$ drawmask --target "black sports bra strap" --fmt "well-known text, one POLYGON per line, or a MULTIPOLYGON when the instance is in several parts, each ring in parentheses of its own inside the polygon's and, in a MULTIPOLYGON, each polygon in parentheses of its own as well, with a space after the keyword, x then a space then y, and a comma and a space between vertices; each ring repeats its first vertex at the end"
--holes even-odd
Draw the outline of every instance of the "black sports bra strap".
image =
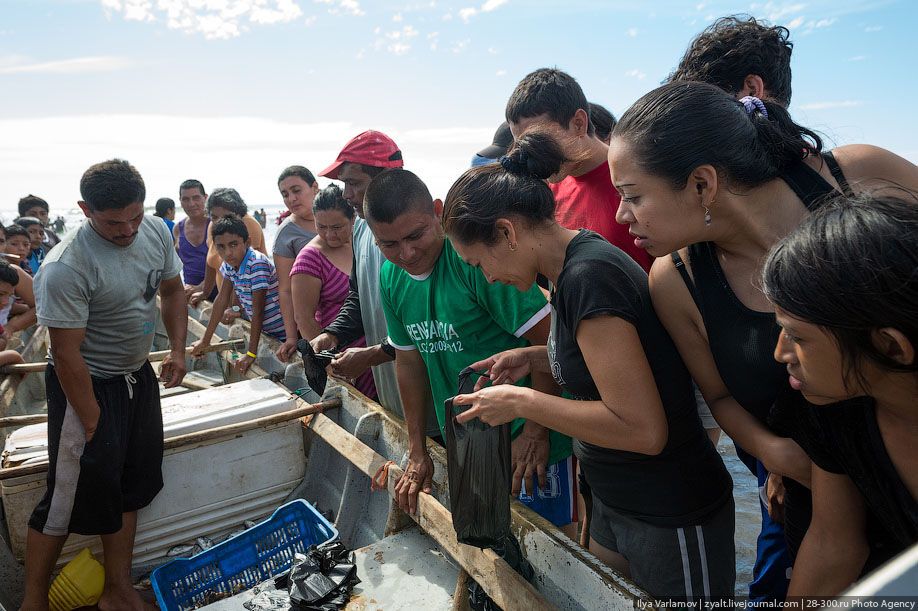
POLYGON ((694 301, 700 312, 703 311, 701 301, 695 284, 689 274, 685 266, 685 264, 678 252, 672 252, 671 257, 676 268, 680 274, 694 301))
POLYGON ((849 197, 853 197, 854 194, 849 184, 832 151, 827 151, 822 153, 822 156, 832 175, 838 183, 843 193, 849 197))
POLYGON ((809 210, 815 210, 829 197, 837 193, 833 186, 829 183, 816 171, 811 168, 801 160, 784 169, 780 176, 809 210))

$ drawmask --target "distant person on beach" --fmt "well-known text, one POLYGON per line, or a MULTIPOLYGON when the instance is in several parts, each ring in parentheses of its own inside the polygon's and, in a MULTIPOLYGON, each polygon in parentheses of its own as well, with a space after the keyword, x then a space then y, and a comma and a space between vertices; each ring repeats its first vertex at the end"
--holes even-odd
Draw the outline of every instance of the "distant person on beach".
POLYGON ((43 245, 43 241, 45 238, 45 229, 40 220, 34 217, 19 217, 14 222, 27 230, 30 241, 30 248, 27 259, 31 274, 34 276, 37 272, 46 255, 46 251, 43 245))
POLYGON ((165 225, 158 219, 144 214, 145 186, 139 172, 125 160, 111 160, 91 166, 81 178, 79 206, 88 219, 49 254, 36 279, 38 322, 48 328, 50 339, 49 362, 44 376, 48 402, 48 463, 47 490, 30 517, 27 537, 25 595, 21 610, 47 610, 50 576, 68 534, 101 535, 105 568, 105 582, 99 609, 141 609, 144 604, 131 582, 131 567, 138 510, 150 504, 162 488, 163 432, 158 380, 147 358, 153 342, 158 314, 156 295, 161 295, 161 316, 170 341, 170 352, 161 365, 160 381, 168 388, 178 386, 184 377, 187 316, 180 273, 182 266, 165 225))
MULTIPOLYGON (((296 328, 303 339, 311 340, 322 333, 323 328, 334 321, 349 293, 349 281, 348 272, 352 269, 354 256, 351 244, 355 214, 354 209, 344 198, 339 187, 333 184, 315 194, 312 207, 318 234, 299 251, 289 273, 289 277, 296 328)), ((375 400, 377 393, 371 370, 367 369, 353 381, 353 385, 365 395, 375 400)), ((346 347, 366 347, 365 338, 361 337, 346 347)), ((298 211, 294 210, 291 218, 295 218, 298 211)))
POLYGON ((476 153, 471 162, 471 168, 496 162, 502 155, 506 154, 507 150, 514 140, 508 124, 505 120, 498 128, 493 136, 492 143, 488 146, 476 153))
POLYGON ((200 290, 205 276, 207 249, 207 234, 210 221, 206 211, 207 194, 201 182, 195 179, 189 179, 181 183, 179 190, 179 201, 186 217, 174 225, 173 234, 176 250, 183 264, 183 277, 186 299, 190 299, 193 293, 200 290))
POLYGON ((16 257, 16 264, 32 276, 32 272, 28 259, 31 252, 31 238, 26 228, 15 223, 6 227, 4 231, 6 237, 5 248, 5 252, 16 257))
POLYGON ((549 131, 562 148, 565 160, 558 173, 549 177, 548 181, 556 202, 555 215, 560 225, 570 229, 588 229, 601 235, 612 244, 622 249, 645 269, 649 271, 652 258, 634 243, 626 228, 616 223, 614 217, 620 198, 610 179, 607 157, 609 148, 595 137, 595 129, 590 119, 590 106, 580 86, 571 75, 556 69, 543 68, 530 73, 522 79, 513 92, 506 106, 506 118, 515 139, 519 139, 528 129, 536 128, 549 131))
POLYGON ((5 260, 0 259, 0 268, 15 271, 17 278, 13 281, 11 272, 5 271, 4 282, 10 285, 9 298, 0 307, 0 334, 5 344, 14 334, 27 329, 36 323, 35 299, 33 289, 33 278, 27 272, 17 265, 10 264, 5 260))
POLYGON ((762 280, 765 294, 774 305, 780 332, 774 354, 792 385, 806 398, 794 406, 800 443, 812 461, 813 517, 794 566, 788 597, 791 601, 800 597, 826 599, 836 596, 864 575, 918 543, 918 309, 918 277, 915 273, 918 249, 918 200, 916 194, 890 187, 855 199, 839 198, 823 206, 774 247, 764 265, 762 280))
POLYGON ((590 119, 594 126, 596 138, 607 145, 610 143, 611 135, 613 129, 616 123, 616 119, 612 113, 602 105, 590 102, 590 119))
MULTIPOLYGON (((262 331, 282 342, 285 340, 284 327, 278 296, 278 284, 275 268, 266 255, 251 248, 251 243, 246 223, 236 215, 228 215, 214 222, 211 233, 214 246, 222 262, 219 272, 224 278, 217 297, 205 332, 200 339, 193 344, 193 356, 200 356, 209 344, 221 318, 219 314, 229 308, 233 301, 234 294, 251 325, 247 352, 235 364, 236 369, 244 374, 256 360, 262 331)), ((211 196, 212 200, 219 197, 219 188, 211 196)))
POLYGON ((169 229, 170 233, 174 234, 175 220, 175 202, 170 198, 165 197, 157 200, 155 207, 155 211, 154 215, 162 219, 169 229))
MULTIPOLYGON (((214 190, 208 199, 206 207, 212 224, 230 215, 240 218, 245 224, 248 229, 248 236, 252 249, 267 254, 263 232, 259 223, 250 215, 246 204, 238 192, 231 188, 219 188, 214 190)), ((202 299, 213 300, 216 296, 214 292, 222 286, 223 276, 219 271, 223 262, 216 249, 211 232, 207 237, 208 250, 206 258, 205 275, 200 290, 192 294, 188 303, 194 307, 199 305, 202 299)), ((226 314, 227 321, 235 317, 230 310, 226 314)))
MULTIPOLYGON (((49 228, 49 206, 46 200, 31 194, 20 199, 18 203, 18 211, 20 217, 33 217, 38 219, 44 228, 45 235, 42 241, 42 245, 46 252, 59 243, 60 239, 56 233, 49 228)), ((63 228, 59 229, 62 233, 63 228)))
POLYGON ((259 221, 263 229, 266 228, 267 220, 267 214, 263 207, 259 210, 260 217, 259 221))
POLYGON ((319 351, 347 345, 365 335, 368 348, 347 348, 331 365, 334 374, 345 379, 355 379, 369 368, 373 369, 373 375, 380 402, 383 406, 401 416, 402 410, 394 364, 395 351, 386 340, 388 334, 385 317, 380 306, 379 270, 385 260, 364 217, 364 195, 371 180, 386 169, 403 167, 402 153, 394 141, 381 132, 370 130, 359 134, 346 143, 335 161, 319 175, 344 182, 343 197, 353 206, 358 218, 354 224, 353 239, 354 262, 349 281, 349 294, 334 322, 312 341, 313 350, 319 351))
MULTIPOLYGON (((273 256, 278 276, 281 304, 287 340, 277 351, 277 357, 285 363, 296 350, 297 331, 298 325, 295 319, 295 309, 291 292, 291 270, 299 253, 317 235, 313 209, 313 201, 319 189, 315 177, 310 170, 302 166, 290 166, 282 171, 278 178, 277 185, 285 206, 290 214, 280 226, 273 243, 273 256)), ((313 339, 314 334, 305 339, 313 339)))
POLYGON ((66 229, 66 221, 62 216, 58 216, 53 222, 52 225, 56 233, 59 234, 63 233, 66 229))

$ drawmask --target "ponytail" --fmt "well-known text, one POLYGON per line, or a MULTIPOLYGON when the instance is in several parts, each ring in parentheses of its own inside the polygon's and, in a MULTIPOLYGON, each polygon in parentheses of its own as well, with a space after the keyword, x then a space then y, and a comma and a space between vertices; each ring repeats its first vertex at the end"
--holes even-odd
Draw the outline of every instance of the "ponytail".
POLYGON ((810 155, 819 155, 824 144, 818 134, 793 122, 786 109, 778 104, 749 96, 738 101, 715 86, 698 82, 675 82, 660 87, 643 96, 623 115, 613 131, 613 138, 627 142, 638 163, 651 174, 664 177, 676 188, 684 187, 692 171, 701 165, 712 164, 728 183, 749 188, 760 185, 781 175, 786 168, 810 155))
POLYGON ((467 170, 451 187, 445 199, 443 221, 445 231, 453 239, 466 244, 482 243, 492 246, 498 239, 496 221, 500 218, 516 217, 533 226, 554 221, 555 203, 553 195, 545 180, 560 171, 562 163, 568 161, 559 144, 549 135, 535 130, 522 135, 498 162, 467 170))

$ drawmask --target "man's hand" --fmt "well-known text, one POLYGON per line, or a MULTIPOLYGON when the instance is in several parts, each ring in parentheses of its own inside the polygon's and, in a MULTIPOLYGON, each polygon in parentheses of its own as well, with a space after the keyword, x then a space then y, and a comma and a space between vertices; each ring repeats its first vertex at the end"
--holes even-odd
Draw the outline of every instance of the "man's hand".
POLYGON ((163 359, 160 369, 160 379, 166 388, 176 387, 180 385, 187 371, 185 359, 185 353, 183 349, 173 350, 163 359))
POLYGON ((779 524, 784 524, 784 518, 785 487, 781 476, 773 473, 769 473, 764 486, 765 500, 766 507, 769 515, 773 521, 779 524))
POLYGON ((275 356, 279 359, 278 360, 284 363, 288 362, 289 360, 297 350, 296 345, 296 339, 288 339, 280 345, 275 352, 275 356))
POLYGON ((225 310, 221 319, 221 322, 225 325, 230 325, 235 320, 241 317, 241 312, 237 311, 230 307, 225 310))
POLYGON ((202 291, 193 291, 190 295, 186 292, 188 304, 192 307, 197 308, 204 298, 204 295, 202 291))
POLYGON ((525 349, 513 349, 498 353, 484 360, 471 364, 469 367, 476 371, 484 371, 485 375, 480 377, 475 386, 474 390, 480 390, 490 381, 492 385, 505 384, 513 384, 531 373, 531 363, 525 349))
POLYGON ((203 356, 205 353, 205 349, 210 343, 210 338, 203 338, 194 342, 191 347, 191 355, 196 358, 203 356))
POLYGON ((255 361, 255 359, 247 354, 244 354, 241 358, 237 360, 234 366, 237 371, 243 374, 246 373, 251 366, 255 361))
POLYGON ((326 350, 332 349, 336 347, 338 343, 337 338, 332 334, 327 332, 323 332, 310 341, 313 351, 317 353, 326 350))
POLYGON ((93 437, 97 428, 101 413, 100 408, 97 402, 93 401, 93 405, 94 411, 88 414, 78 414, 84 429, 86 443, 89 443, 93 437))
POLYGON ((382 352, 377 345, 372 347, 349 348, 337 356, 330 364, 330 369, 333 375, 348 380, 354 380, 372 366, 380 364, 379 353, 382 352))
POLYGON ((396 499, 401 509, 413 515, 417 513, 417 497, 419 492, 430 494, 432 490, 432 477, 434 469, 433 463, 425 448, 420 455, 414 458, 409 457, 408 463, 404 472, 395 485, 396 499))
POLYGON ((511 444, 511 460, 513 468, 513 473, 511 494, 515 497, 519 496, 521 489, 521 483, 525 480, 527 492, 531 497, 536 494, 534 475, 538 477, 538 487, 543 488, 547 485, 546 472, 550 449, 549 438, 549 429, 528 420, 521 432, 511 444))
POLYGON ((184 295, 186 302, 190 303, 193 294, 201 290, 201 285, 196 285, 184 284, 184 295))

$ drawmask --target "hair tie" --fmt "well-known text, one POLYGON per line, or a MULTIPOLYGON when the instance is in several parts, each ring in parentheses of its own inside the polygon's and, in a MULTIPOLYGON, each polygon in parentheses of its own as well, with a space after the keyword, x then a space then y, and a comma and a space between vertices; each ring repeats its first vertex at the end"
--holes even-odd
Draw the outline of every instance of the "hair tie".
POLYGON ((738 100, 743 106, 748 116, 752 116, 757 109, 767 120, 768 116, 768 112, 762 100, 754 96, 746 96, 738 100))
POLYGON ((506 172, 515 174, 516 165, 512 158, 507 155, 502 155, 499 159, 500 164, 506 172))

